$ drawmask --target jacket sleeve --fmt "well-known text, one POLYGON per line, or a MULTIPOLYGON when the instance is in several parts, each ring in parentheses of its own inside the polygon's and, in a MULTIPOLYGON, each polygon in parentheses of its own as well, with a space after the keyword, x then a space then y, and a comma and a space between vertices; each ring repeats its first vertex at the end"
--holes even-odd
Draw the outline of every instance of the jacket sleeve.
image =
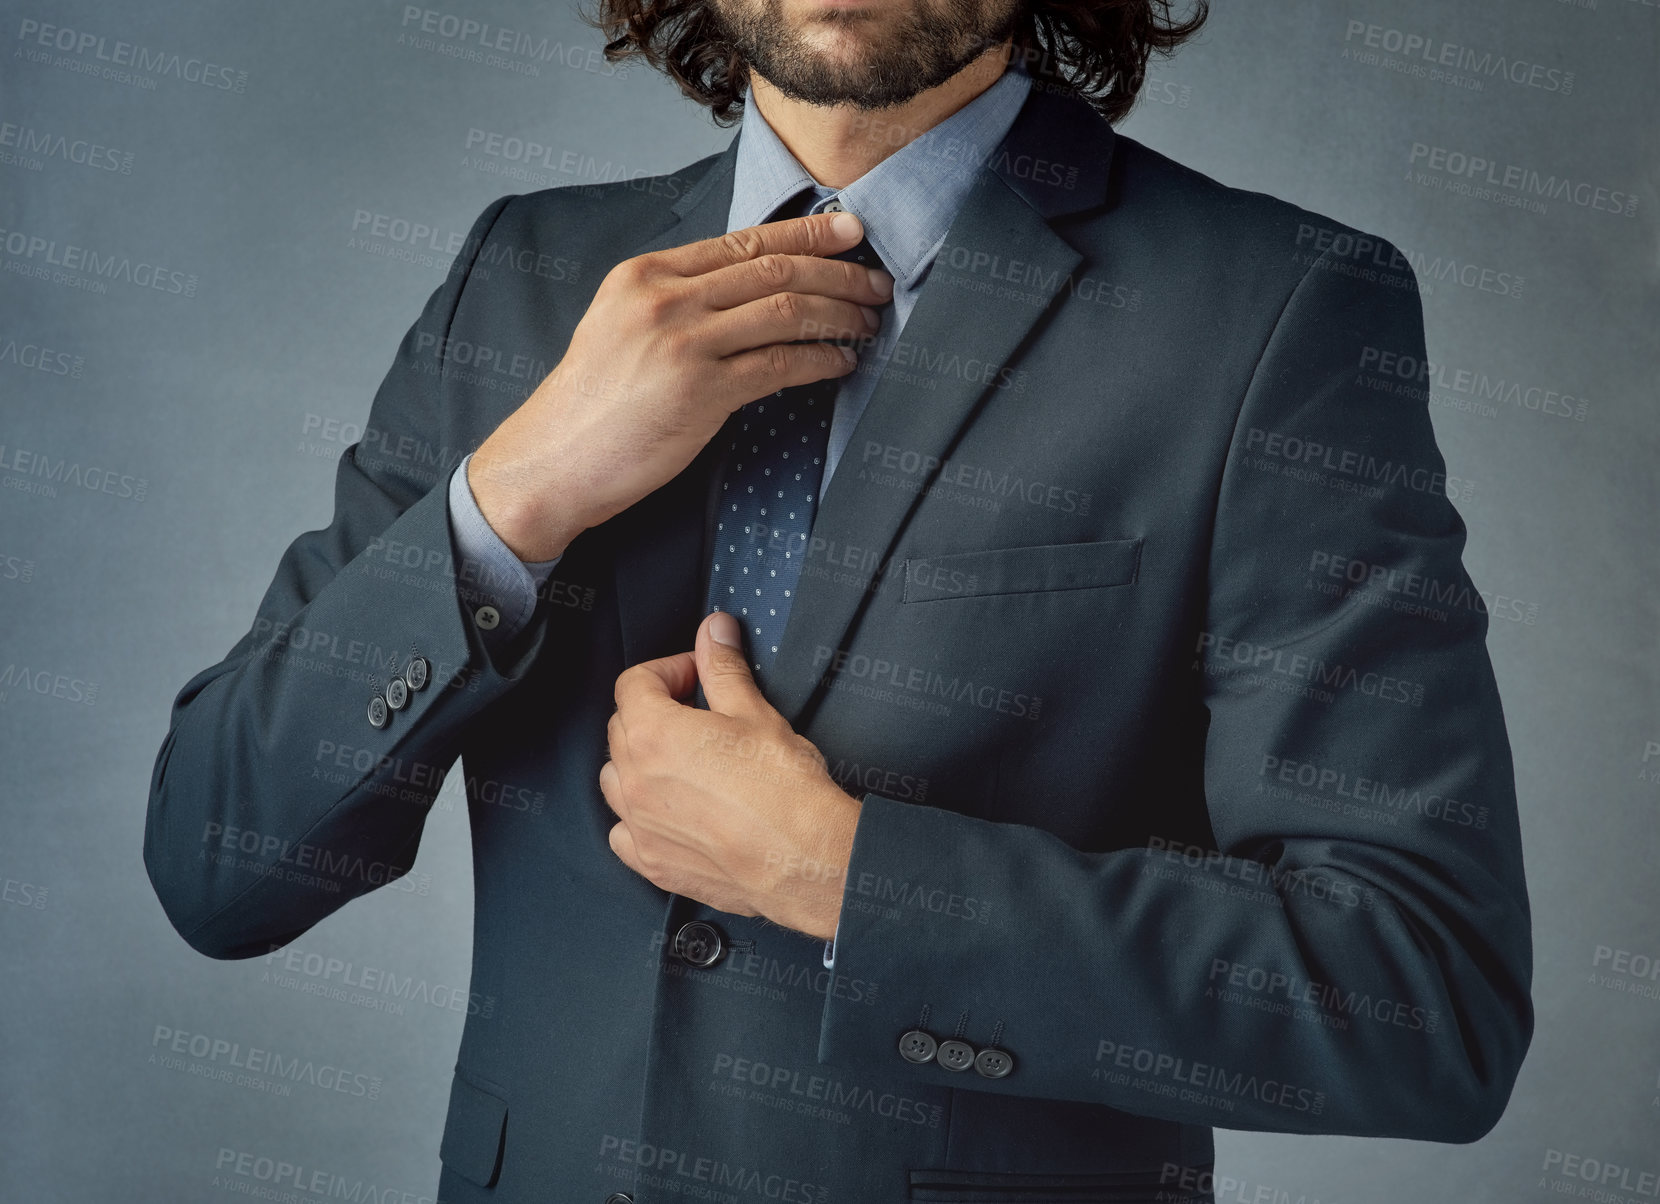
POLYGON ((830 992, 824 1006, 818 1060, 973 1090, 1091 1102, 1167 1120, 1237 1129, 1475 1141, 1501 1116, 1532 1034, 1531 936, 1509 742, 1485 642, 1488 614, 1460 561, 1465 540, 1421 389, 1378 390, 1363 368, 1381 348, 1423 361, 1424 339, 1416 281, 1397 251, 1394 272, 1359 271, 1328 253, 1314 262, 1290 295, 1245 392, 1218 490, 1202 629, 1191 633, 1193 684, 1209 717, 1202 774, 1214 848, 1150 840, 1148 846, 1087 853, 1034 826, 1004 824, 866 793, 852 851, 836 943, 836 973, 884 984, 878 1006, 854 1006, 830 992), (919 1027, 941 1043, 959 1034, 973 1052, 995 1044, 1013 1063, 1000 1078, 900 1056, 900 1035, 919 1027), (961 909, 871 905, 881 883, 913 884, 983 902, 977 923, 961 909))
POLYGON ((143 849, 146 870, 169 921, 192 947, 214 958, 249 957, 291 940, 348 901, 408 872, 427 814, 455 756, 459 729, 524 675, 547 627, 536 622, 506 649, 487 649, 466 598, 473 573, 456 555, 447 507, 451 460, 444 459, 444 350, 450 325, 481 245, 512 196, 493 201, 475 222, 463 248, 405 336, 375 396, 363 438, 339 457, 331 525, 299 535, 286 550, 249 630, 221 661, 193 677, 177 695, 152 775, 143 849), (384 727, 370 722, 370 707, 396 677, 405 679, 406 706, 386 709, 384 727))

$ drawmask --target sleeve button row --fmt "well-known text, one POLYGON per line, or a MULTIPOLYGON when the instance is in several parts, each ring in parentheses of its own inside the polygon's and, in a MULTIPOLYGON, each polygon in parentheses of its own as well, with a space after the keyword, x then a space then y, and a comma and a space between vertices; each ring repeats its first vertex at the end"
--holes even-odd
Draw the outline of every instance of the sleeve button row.
POLYGON ((383 691, 372 696, 367 705, 367 718, 372 728, 383 729, 389 724, 392 712, 405 708, 410 702, 411 692, 423 689, 430 680, 430 664, 425 658, 417 655, 412 657, 401 675, 396 675, 391 678, 383 691))
POLYGON ((903 1034, 899 1041, 899 1052, 904 1059, 915 1064, 924 1064, 933 1060, 944 1069, 954 1072, 966 1071, 971 1065, 982 1077, 993 1079, 1005 1077, 1013 1070, 1013 1058, 1007 1051, 992 1046, 977 1051, 969 1043, 958 1040, 936 1041, 932 1035, 921 1029, 912 1029, 903 1034))

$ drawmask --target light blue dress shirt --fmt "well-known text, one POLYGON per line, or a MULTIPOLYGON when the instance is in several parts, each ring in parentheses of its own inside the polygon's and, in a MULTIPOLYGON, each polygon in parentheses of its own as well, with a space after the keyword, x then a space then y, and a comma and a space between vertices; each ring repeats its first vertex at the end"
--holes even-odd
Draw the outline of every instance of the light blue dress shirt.
MULTIPOLYGON (((822 212, 831 198, 861 220, 867 238, 896 282, 891 305, 881 307, 882 325, 853 372, 842 378, 834 403, 820 498, 848 445, 854 429, 891 354, 949 228, 983 161, 995 151, 1026 98, 1032 82, 1016 62, 998 80, 953 114, 904 145, 840 191, 818 184, 786 147, 750 98, 740 127, 727 232, 764 223, 780 205, 807 187, 817 196, 810 212, 822 212)), ((462 459, 449 480, 448 504, 452 533, 460 557, 481 566, 474 605, 492 608, 499 619, 481 635, 492 648, 508 642, 526 626, 558 560, 523 562, 501 541, 479 509, 465 477, 471 456, 462 459)), ((824 966, 833 966, 834 939, 825 944, 824 966)), ((870 114, 874 135, 880 135, 881 111, 870 114)))

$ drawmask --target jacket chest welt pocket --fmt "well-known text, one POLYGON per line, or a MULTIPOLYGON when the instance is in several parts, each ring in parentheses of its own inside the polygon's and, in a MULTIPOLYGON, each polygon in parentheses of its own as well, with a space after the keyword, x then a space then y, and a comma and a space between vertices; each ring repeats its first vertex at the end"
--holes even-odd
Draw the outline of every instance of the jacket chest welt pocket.
POLYGON ((1210 1201, 1210 1195, 1196 1195, 1168 1184, 1159 1172, 1061 1174, 1041 1173, 983 1172, 943 1169, 910 1169, 908 1199, 914 1204, 1138 1204, 1155 1201, 1165 1204, 1210 1201))
POLYGON ((936 555, 908 557, 903 561, 903 603, 914 603, 983 596, 1102 588, 1134 584, 1138 575, 1143 541, 1139 538, 985 549, 936 555))
POLYGON ((504 1143, 508 1103, 502 1090, 467 1076, 458 1068, 453 1079, 439 1159, 463 1178, 480 1186, 493 1187, 499 1174, 504 1143))

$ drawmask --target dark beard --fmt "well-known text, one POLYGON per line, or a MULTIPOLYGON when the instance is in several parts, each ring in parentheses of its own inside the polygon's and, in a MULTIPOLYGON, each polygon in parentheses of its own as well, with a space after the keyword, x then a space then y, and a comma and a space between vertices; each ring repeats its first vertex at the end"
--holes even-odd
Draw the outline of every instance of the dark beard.
MULTIPOLYGON (((793 100, 818 105, 848 105, 863 110, 891 108, 945 82, 978 56, 1014 31, 1020 5, 1011 3, 1006 13, 983 13, 980 0, 944 0, 944 12, 937 17, 913 10, 888 40, 863 61, 852 65, 829 61, 805 43, 783 16, 781 0, 761 0, 761 13, 754 12, 741 0, 709 0, 709 11, 718 30, 749 66, 793 100)), ((852 22, 866 19, 858 10, 827 10, 821 15, 827 20, 852 22)))

